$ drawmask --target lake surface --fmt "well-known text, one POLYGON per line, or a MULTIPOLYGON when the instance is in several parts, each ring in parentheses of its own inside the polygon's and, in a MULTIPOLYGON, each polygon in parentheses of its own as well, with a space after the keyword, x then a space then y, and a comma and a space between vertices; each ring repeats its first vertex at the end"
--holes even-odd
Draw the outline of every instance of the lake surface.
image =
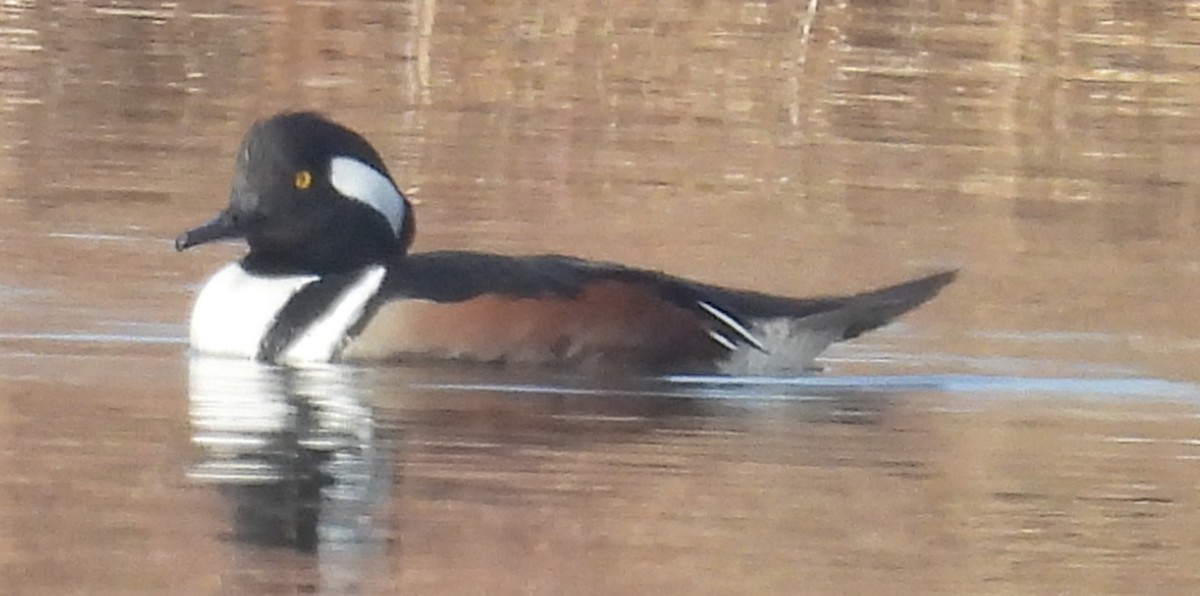
POLYGON ((1200 593, 1200 372, 1200 257, 1200 11, 1183 2, 660 2, 651 4, 364 2, 4 3, 0 12, 0 592, 7 594, 1060 594, 1200 593), (248 124, 281 109, 318 109, 366 133, 418 206, 418 249, 467 248, 508 253, 560 252, 669 271, 710 282, 800 296, 857 291, 944 267, 960 268, 962 277, 934 301, 892 326, 828 351, 817 376, 613 378, 444 364, 288 369, 188 357, 185 325, 196 288, 242 248, 231 244, 175 254, 171 240, 224 205, 237 143, 248 124))

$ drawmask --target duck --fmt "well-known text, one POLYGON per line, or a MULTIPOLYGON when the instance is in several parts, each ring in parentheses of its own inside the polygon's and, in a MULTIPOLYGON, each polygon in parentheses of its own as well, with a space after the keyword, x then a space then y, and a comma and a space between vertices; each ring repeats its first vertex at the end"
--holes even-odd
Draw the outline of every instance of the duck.
POLYGON ((253 123, 238 149, 228 204, 210 221, 181 233, 174 242, 178 252, 219 241, 243 241, 249 249, 241 258, 220 268, 201 286, 190 315, 189 342, 192 353, 285 365, 443 360, 584 370, 650 372, 735 372, 754 362, 773 362, 788 370, 813 370, 816 357, 829 346, 878 328, 931 299, 956 278, 957 270, 944 270, 860 293, 811 297, 790 297, 699 282, 654 270, 554 254, 508 255, 459 250, 411 251, 417 225, 412 202, 399 188, 379 152, 362 135, 316 111, 283 112, 253 123))

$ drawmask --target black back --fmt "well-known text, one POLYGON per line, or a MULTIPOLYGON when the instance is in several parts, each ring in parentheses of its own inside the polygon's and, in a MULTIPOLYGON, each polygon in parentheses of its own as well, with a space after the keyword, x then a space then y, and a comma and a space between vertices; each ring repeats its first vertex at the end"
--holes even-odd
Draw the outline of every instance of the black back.
POLYGON ((700 283, 654 271, 557 255, 511 256, 458 251, 411 254, 391 262, 379 299, 408 298, 447 302, 462 301, 486 294, 525 298, 548 297, 571 298, 583 291, 591 283, 607 280, 628 283, 707 320, 710 314, 698 304, 708 303, 742 324, 755 319, 786 318, 797 319, 828 314, 827 323, 837 329, 842 339, 849 339, 882 325, 933 297, 943 287, 955 279, 957 272, 945 271, 875 290, 853 295, 804 298, 785 297, 700 283))

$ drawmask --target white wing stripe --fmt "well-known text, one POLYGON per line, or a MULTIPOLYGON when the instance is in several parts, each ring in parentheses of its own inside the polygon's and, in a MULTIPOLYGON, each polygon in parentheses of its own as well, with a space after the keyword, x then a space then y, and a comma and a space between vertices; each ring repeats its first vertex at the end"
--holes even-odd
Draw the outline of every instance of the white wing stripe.
POLYGON ((737 347, 733 342, 715 330, 708 330, 707 333, 710 338, 731 352, 736 351, 737 347))
MULTIPOLYGON (((740 337, 760 351, 765 351, 763 344, 756 338, 751 333, 748 329, 727 313, 707 302, 700 301, 696 304, 720 322, 737 333, 740 337)), ((720 343, 724 344, 729 341, 728 338, 721 337, 726 341, 720 343)), ((710 331, 710 336, 714 335, 710 331)))

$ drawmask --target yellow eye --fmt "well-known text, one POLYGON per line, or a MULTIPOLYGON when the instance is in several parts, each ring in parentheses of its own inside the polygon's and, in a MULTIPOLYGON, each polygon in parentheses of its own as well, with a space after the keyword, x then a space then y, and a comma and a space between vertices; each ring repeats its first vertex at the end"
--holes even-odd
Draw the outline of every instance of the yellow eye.
POLYGON ((298 189, 304 190, 310 187, 312 183, 312 176, 310 172, 306 170, 301 170, 296 172, 294 179, 294 186, 298 189))

